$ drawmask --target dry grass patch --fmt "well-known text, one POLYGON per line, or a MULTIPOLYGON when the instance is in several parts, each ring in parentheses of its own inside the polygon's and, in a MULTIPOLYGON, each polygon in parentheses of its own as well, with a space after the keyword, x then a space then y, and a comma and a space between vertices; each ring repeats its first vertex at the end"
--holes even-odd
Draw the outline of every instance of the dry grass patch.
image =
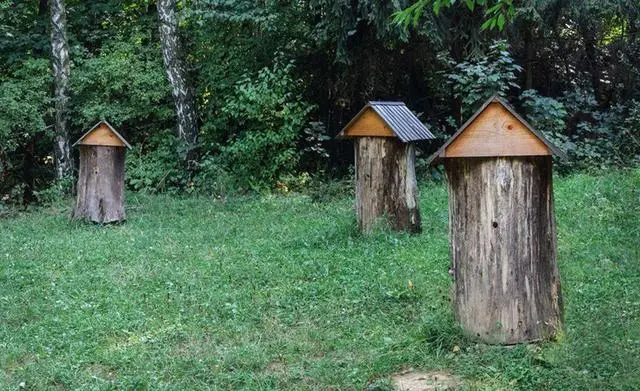
POLYGON ((393 376, 392 379, 398 390, 405 391, 436 391, 455 390, 462 384, 459 380, 451 374, 443 371, 437 371, 433 372, 407 372, 393 376))

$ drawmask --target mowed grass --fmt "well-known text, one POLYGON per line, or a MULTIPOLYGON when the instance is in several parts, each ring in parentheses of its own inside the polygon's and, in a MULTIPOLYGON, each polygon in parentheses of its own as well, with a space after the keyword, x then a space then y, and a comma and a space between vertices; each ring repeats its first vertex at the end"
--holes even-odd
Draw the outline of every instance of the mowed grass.
POLYGON ((424 233, 414 236, 380 230, 366 237, 356 234, 352 199, 317 204, 304 196, 275 196, 224 200, 128 195, 129 221, 119 226, 99 226, 68 221, 69 207, 49 207, 0 220, 0 390, 131 390, 386 390, 388 376, 406 370, 447 371, 460 379, 460 389, 481 390, 640 390, 640 170, 556 178, 555 188, 560 265, 565 307, 565 333, 558 342, 508 348, 483 345, 464 338, 455 325, 450 304, 451 278, 448 272, 447 195, 443 184, 425 183, 420 193, 424 233))

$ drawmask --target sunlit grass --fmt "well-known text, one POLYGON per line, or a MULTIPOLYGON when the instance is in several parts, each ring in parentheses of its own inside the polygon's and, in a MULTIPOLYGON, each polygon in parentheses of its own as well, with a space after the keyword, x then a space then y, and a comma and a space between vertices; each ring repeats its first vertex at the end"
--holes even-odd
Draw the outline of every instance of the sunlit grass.
POLYGON ((447 195, 443 185, 426 183, 422 189, 423 234, 415 236, 380 231, 365 237, 356 233, 351 199, 316 204, 304 196, 219 199, 129 195, 127 224, 104 227, 68 221, 68 208, 50 207, 0 220, 0 389, 16 390, 23 381, 29 390, 84 389, 88 390, 129 389, 362 390, 369 384, 404 369, 445 370, 461 378, 466 389, 640 389, 640 172, 635 170, 593 176, 581 175, 557 179, 555 190, 559 238, 559 258, 565 303, 566 330, 561 342, 511 348, 491 347, 464 340, 453 322, 449 299, 451 282, 448 272, 447 195))

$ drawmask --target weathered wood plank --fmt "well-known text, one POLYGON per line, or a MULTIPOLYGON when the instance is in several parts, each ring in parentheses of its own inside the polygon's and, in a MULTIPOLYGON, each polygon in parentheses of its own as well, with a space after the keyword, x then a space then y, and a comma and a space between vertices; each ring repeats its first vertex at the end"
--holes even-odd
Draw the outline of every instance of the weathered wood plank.
POLYGON ((126 147, 125 143, 121 140, 110 130, 106 124, 102 123, 96 128, 91 132, 84 137, 79 143, 79 145, 98 145, 105 146, 126 147))
POLYGON ((124 176, 125 148, 105 146, 91 146, 81 145, 80 150, 80 167, 77 188, 77 199, 72 218, 89 220, 98 223, 110 223, 122 221, 126 219, 124 204, 124 176))
POLYGON ((549 148, 533 133, 501 104, 496 102, 489 104, 485 110, 445 149, 443 157, 473 157, 496 156, 538 156, 551 155, 549 148))
POLYGON ((379 219, 385 217, 393 230, 406 230, 410 232, 419 232, 421 228, 417 186, 414 163, 415 155, 414 145, 406 144, 395 138, 362 137, 355 140, 356 180, 356 210, 359 228, 366 233, 371 230, 379 219))
POLYGON ((344 137, 361 137, 366 136, 389 137, 397 137, 394 132, 390 129, 373 109, 369 108, 347 129, 344 137))
POLYGON ((562 326, 562 303, 556 255, 556 236, 553 201, 551 157, 482 158, 447 159, 445 165, 448 178, 449 195, 450 241, 454 282, 454 304, 456 316, 466 333, 490 343, 511 344, 553 338, 562 326))

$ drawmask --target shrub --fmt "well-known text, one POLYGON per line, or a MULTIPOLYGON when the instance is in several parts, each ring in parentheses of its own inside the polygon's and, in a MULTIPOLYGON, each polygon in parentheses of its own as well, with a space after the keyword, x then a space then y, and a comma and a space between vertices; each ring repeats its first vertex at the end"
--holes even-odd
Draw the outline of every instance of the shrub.
POLYGON ((517 75, 522 69, 519 65, 515 64, 509 51, 509 44, 502 39, 492 44, 485 56, 456 64, 448 60, 451 69, 444 76, 453 89, 455 98, 461 99, 464 116, 468 116, 476 109, 478 105, 494 95, 506 96, 511 88, 519 88, 517 82, 517 75))
POLYGON ((227 144, 222 146, 220 159, 242 187, 258 190, 266 188, 272 189, 283 175, 295 173, 298 167, 301 152, 297 145, 303 134, 303 130, 309 121, 309 116, 315 107, 300 98, 301 81, 293 78, 292 74, 294 67, 293 62, 285 63, 277 59, 272 67, 263 68, 258 74, 256 78, 246 75, 237 83, 234 94, 222 109, 229 119, 229 124, 235 131, 227 144))
POLYGON ((24 157, 28 152, 35 159, 52 163, 41 156, 42 151, 38 150, 37 138, 45 139, 50 142, 53 133, 50 127, 46 126, 47 119, 51 116, 52 101, 48 94, 49 86, 51 82, 51 73, 48 59, 30 59, 17 66, 4 80, 0 78, 0 141, 0 196, 0 203, 21 203, 25 185, 22 180, 24 157), (29 145, 33 147, 33 151, 27 152, 29 145))
POLYGON ((177 158, 177 152, 179 140, 171 131, 166 130, 151 136, 146 142, 133 145, 133 149, 128 154, 126 162, 126 183, 129 188, 136 191, 157 192, 172 191, 191 188, 192 184, 189 180, 188 174, 181 165, 181 160, 177 158))
POLYGON ((576 89, 558 100, 541 96, 534 89, 522 92, 523 106, 532 125, 543 132, 548 139, 567 153, 569 160, 559 162, 562 170, 588 169, 595 168, 599 169, 614 166, 622 167, 637 164, 640 160, 640 141, 634 135, 640 126, 640 109, 637 101, 631 101, 629 105, 617 105, 605 110, 599 107, 592 93, 581 89, 576 89))

